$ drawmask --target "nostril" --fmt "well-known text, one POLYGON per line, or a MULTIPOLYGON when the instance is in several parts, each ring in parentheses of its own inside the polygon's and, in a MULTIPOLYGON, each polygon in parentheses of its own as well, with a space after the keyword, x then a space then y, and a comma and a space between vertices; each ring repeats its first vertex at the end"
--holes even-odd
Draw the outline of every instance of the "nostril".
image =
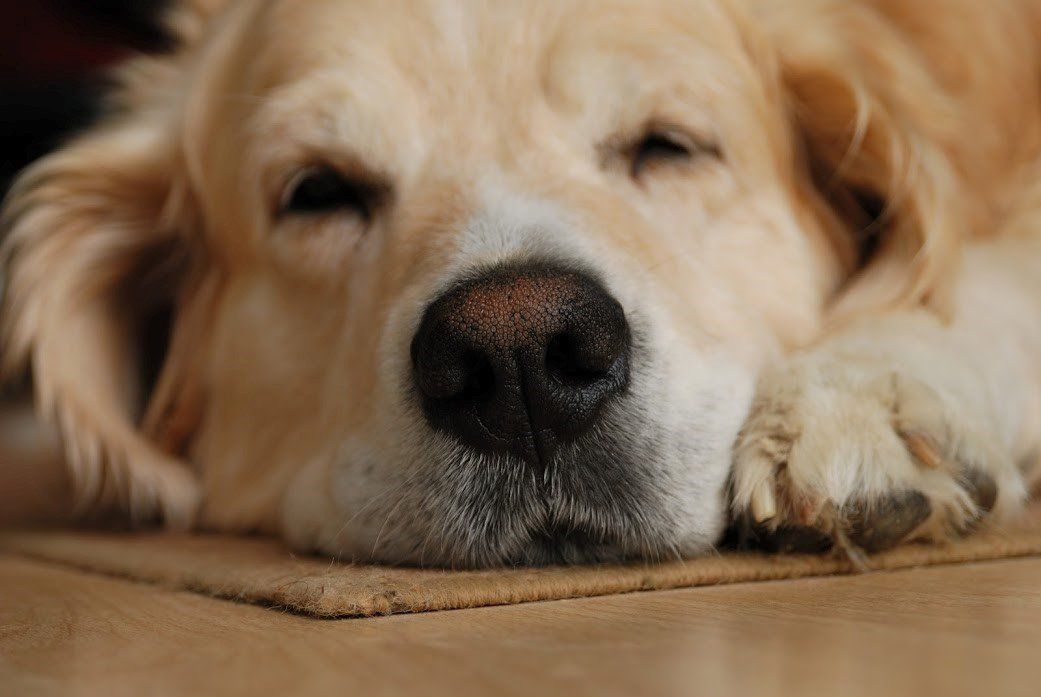
POLYGON ((436 299, 425 311, 411 346, 413 376, 426 420, 437 430, 454 436, 465 444, 486 453, 510 453, 535 466, 549 464, 559 446, 572 442, 592 428, 610 400, 624 391, 628 384, 631 335, 622 306, 595 281, 579 273, 548 268, 504 267, 461 283, 436 299))
POLYGON ((611 334, 567 331, 556 334, 550 340, 547 346, 545 367, 548 375, 564 385, 584 386, 609 378, 620 369, 620 363, 628 345, 626 332, 619 332, 611 334))
POLYGON ((585 385, 596 381, 604 377, 610 367, 610 363, 596 357, 583 356, 580 348, 578 339, 571 333, 559 333, 549 341, 546 352, 546 370, 548 375, 565 385, 585 385))
POLYGON ((461 365, 466 374, 463 389, 453 396, 457 399, 472 400, 487 397, 494 393, 496 380, 494 369, 490 360, 485 354, 475 351, 465 353, 461 360, 461 365))

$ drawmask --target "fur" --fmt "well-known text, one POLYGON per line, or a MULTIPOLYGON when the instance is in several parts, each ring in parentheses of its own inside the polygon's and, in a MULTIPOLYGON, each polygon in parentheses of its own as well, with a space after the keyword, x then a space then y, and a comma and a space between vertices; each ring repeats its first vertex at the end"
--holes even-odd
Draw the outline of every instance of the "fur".
POLYGON ((9 375, 31 367, 41 415, 58 423, 82 508, 119 507, 137 521, 280 534, 302 548, 379 561, 469 565, 699 554, 713 547, 729 519, 745 520, 762 532, 807 525, 842 537, 851 515, 911 491, 926 497, 928 518, 898 537, 936 539, 1017 515, 1032 483, 1041 440, 1041 323, 1041 201, 1036 184, 1041 152, 1041 4, 1035 0, 652 0, 482 3, 468 0, 321 2, 239 0, 184 3, 170 17, 180 47, 167 57, 135 59, 121 70, 109 117, 24 173, 4 205, 4 362, 9 375), (409 382, 408 344, 423 310, 439 290, 483 263, 520 258, 548 259, 593 270, 621 302, 638 337, 631 391, 581 447, 565 453, 544 482, 530 481, 516 461, 479 457, 424 423, 409 382), (348 215, 284 216, 276 213, 293 181, 320 164, 375 183, 386 193, 371 221, 348 215), (631 143, 663 127, 694 142, 692 157, 635 169, 631 143), (171 340, 157 381, 141 380, 143 326, 161 307, 172 310, 171 340), (535 542, 548 529, 581 539, 548 553, 535 542), (995 501, 980 501, 980 481, 997 486, 995 501))

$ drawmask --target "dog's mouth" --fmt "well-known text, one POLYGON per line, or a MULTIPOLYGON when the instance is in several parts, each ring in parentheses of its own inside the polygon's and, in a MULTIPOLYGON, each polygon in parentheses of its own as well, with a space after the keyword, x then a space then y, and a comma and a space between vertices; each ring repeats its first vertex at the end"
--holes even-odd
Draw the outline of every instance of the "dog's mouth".
MULTIPOLYGON (((386 480, 400 502, 369 507, 363 495, 345 494, 344 511, 353 525, 355 511, 364 511, 356 528, 362 555, 382 562, 458 568, 600 564, 672 558, 711 546, 718 531, 716 491, 723 486, 716 450, 697 444, 702 428, 713 428, 715 422, 692 412, 701 405, 679 394, 682 385, 666 382, 672 365, 662 359, 649 318, 635 299, 626 311, 595 275, 547 264, 511 264, 478 269, 420 309, 411 343, 390 366, 402 397, 393 413, 409 426, 401 439, 385 439, 402 422, 389 420, 363 452, 358 464, 348 461, 344 470, 373 478, 373 488, 386 480), (386 522, 368 527, 366 520, 387 515, 384 506, 396 506, 386 522)), ((338 534, 353 555, 353 529, 338 534)), ((412 321, 412 303, 402 309, 412 321)))
POLYGON ((444 495, 427 500, 448 504, 431 511, 431 517, 446 520, 450 534, 441 538, 445 546, 441 563, 469 568, 504 566, 538 566, 614 564, 646 559, 672 558, 675 540, 676 488, 683 484, 669 467, 669 432, 649 419, 640 406, 640 394, 631 392, 604 409, 600 423, 572 443, 565 444, 537 470, 517 456, 488 456, 445 439, 453 463, 436 467, 436 489, 444 495))

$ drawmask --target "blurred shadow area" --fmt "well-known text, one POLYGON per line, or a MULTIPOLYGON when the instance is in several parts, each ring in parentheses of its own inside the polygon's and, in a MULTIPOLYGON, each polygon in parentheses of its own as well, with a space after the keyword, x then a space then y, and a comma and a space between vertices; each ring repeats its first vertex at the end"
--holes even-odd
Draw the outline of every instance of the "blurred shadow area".
MULTIPOLYGON (((19 170, 50 151, 91 122, 98 115, 106 68, 131 54, 166 50, 169 43, 160 28, 159 18, 169 0, 0 0, 0 195, 4 195, 19 170)), ((61 461, 60 444, 54 432, 33 420, 25 385, 0 390, 0 525, 25 521, 39 522, 67 518, 69 510, 68 477, 61 461)))
POLYGON ((132 52, 164 50, 168 45, 157 21, 168 0, 0 0, 0 190, 5 191, 14 175, 26 165, 55 147, 70 135, 90 122, 97 112, 104 68, 132 52))
POLYGON ((31 406, 27 403, 0 403, 0 525, 56 523, 70 520, 72 513, 72 500, 69 476, 61 454, 61 446, 56 432, 35 419, 31 406))

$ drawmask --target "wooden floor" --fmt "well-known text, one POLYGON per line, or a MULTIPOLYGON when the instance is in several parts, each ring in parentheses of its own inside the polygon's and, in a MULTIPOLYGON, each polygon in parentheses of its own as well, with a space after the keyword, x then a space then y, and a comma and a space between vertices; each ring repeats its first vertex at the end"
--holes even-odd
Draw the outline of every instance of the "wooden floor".
POLYGON ((363 620, 321 621, 74 571, 14 557, 0 557, 0 695, 305 694, 385 695, 682 695, 1041 695, 1041 560, 1008 561, 838 578, 740 585, 363 620))

